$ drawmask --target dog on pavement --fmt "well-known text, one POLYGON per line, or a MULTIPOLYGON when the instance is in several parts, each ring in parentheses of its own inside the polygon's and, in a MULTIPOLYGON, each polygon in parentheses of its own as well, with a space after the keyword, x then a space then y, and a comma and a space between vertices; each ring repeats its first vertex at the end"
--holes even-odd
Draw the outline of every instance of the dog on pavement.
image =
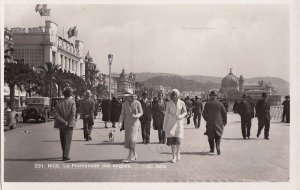
POLYGON ((115 130, 111 130, 109 133, 109 141, 113 142, 114 140, 114 136, 115 130))

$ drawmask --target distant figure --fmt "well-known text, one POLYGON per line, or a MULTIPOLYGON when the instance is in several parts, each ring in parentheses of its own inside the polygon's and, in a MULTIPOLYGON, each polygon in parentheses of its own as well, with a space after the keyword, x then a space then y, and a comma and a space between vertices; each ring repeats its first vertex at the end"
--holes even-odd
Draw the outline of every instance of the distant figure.
POLYGON ((247 101, 248 101, 251 107, 251 113, 252 113, 251 117, 254 118, 255 116, 255 103, 253 101, 251 96, 249 94, 247 97, 247 101))
POLYGON ((157 99, 153 101, 152 106, 153 125, 154 130, 156 130, 158 131, 158 135, 159 143, 165 144, 165 133, 163 129, 163 125, 165 114, 166 107, 166 103, 163 99, 163 95, 162 92, 160 92, 158 93, 158 97, 157 99))
POLYGON ((141 125, 139 119, 143 114, 142 108, 140 102, 138 101, 136 96, 131 89, 129 89, 125 92, 125 96, 126 100, 122 105, 122 109, 119 121, 119 126, 123 126, 124 124, 125 134, 125 148, 129 149, 129 152, 127 160, 123 160, 126 162, 130 162, 137 159, 137 154, 135 149, 138 135, 139 129, 141 125))
POLYGON ((115 123, 119 121, 119 118, 121 113, 122 105, 116 98, 117 97, 113 97, 111 102, 110 115, 110 120, 112 123, 112 127, 115 128, 115 123))
POLYGON ((201 119, 201 115, 203 111, 203 104, 201 100, 201 99, 198 98, 198 96, 195 96, 195 101, 193 103, 193 113, 194 115, 193 119, 195 127, 196 128, 200 128, 201 119))
POLYGON ((257 118, 258 116, 258 127, 257 138, 259 137, 262 129, 264 128, 264 138, 267 140, 269 140, 269 133, 271 116, 270 115, 270 102, 268 101, 268 97, 266 93, 262 93, 262 99, 257 102, 255 107, 256 113, 257 118))
POLYGON ((173 158, 171 161, 173 163, 180 160, 181 159, 180 154, 180 148, 181 142, 184 136, 184 119, 187 114, 185 103, 179 99, 179 94, 180 96, 179 90, 175 89, 173 89, 170 95, 170 100, 167 104, 166 108, 166 112, 163 125, 163 128, 166 133, 167 141, 167 145, 171 147, 173 158), (177 151, 175 153, 175 146, 177 151))
POLYGON ((75 101, 71 98, 72 92, 71 88, 67 87, 63 92, 63 94, 65 98, 56 105, 56 113, 55 117, 54 128, 59 128, 60 138, 61 145, 63 154, 62 159, 63 161, 70 160, 69 155, 72 140, 73 128, 74 128, 76 124, 75 120, 76 108, 75 101))
POLYGON ((228 106, 227 101, 224 97, 224 99, 222 99, 222 102, 226 110, 227 113, 228 111, 228 106))
POLYGON ((144 91, 142 95, 143 96, 141 100, 140 100, 143 111, 143 115, 140 118, 143 143, 145 144, 149 144, 150 142, 150 132, 152 116, 152 103, 150 99, 148 97, 148 92, 146 91, 144 91))
POLYGON ((238 104, 239 104, 238 100, 235 100, 235 101, 233 105, 233 111, 234 113, 238 113, 238 104))
POLYGON ((187 96, 185 102, 187 110, 187 125, 191 124, 190 123, 190 118, 192 117, 193 103, 190 99, 189 96, 187 96))
POLYGON ((250 104, 247 100, 247 98, 246 94, 243 94, 242 96, 242 100, 239 104, 238 107, 238 111, 236 111, 240 114, 241 118, 241 129, 243 138, 246 139, 246 136, 249 140, 250 139, 251 125, 251 121, 254 115, 253 110, 250 104))
POLYGON ((92 95, 90 90, 87 90, 85 93, 85 98, 80 101, 80 107, 81 117, 83 120, 84 133, 84 137, 86 141, 92 140, 91 136, 92 128, 94 124, 94 115, 95 103, 91 96, 92 95))
POLYGON ((105 127, 106 129, 107 127, 107 122, 111 121, 110 120, 110 118, 111 110, 110 112, 111 106, 111 101, 108 99, 104 99, 102 102, 101 106, 102 114, 102 121, 104 121, 105 127))
POLYGON ((214 146, 215 148, 214 142, 214 140, 216 144, 217 154, 219 155, 221 154, 220 147, 221 138, 222 136, 224 127, 227 123, 227 113, 224 106, 221 102, 217 100, 217 94, 215 91, 211 91, 210 95, 210 101, 205 104, 203 114, 203 118, 205 119, 206 123, 206 135, 208 136, 208 140, 210 147, 210 152, 213 153, 214 151, 214 146))
POLYGON ((290 123, 290 96, 285 96, 285 99, 282 104, 283 105, 283 109, 282 122, 290 123))

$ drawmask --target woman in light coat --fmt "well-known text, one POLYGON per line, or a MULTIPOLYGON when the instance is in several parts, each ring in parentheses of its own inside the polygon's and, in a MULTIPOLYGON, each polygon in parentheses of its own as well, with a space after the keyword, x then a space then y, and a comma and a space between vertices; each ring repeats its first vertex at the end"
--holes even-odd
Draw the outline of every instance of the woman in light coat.
POLYGON ((187 114, 187 111, 185 103, 181 100, 179 98, 179 90, 175 89, 173 89, 170 95, 170 99, 171 99, 167 104, 166 108, 166 112, 164 120, 163 129, 164 129, 167 140, 167 145, 171 147, 173 158, 170 162, 174 163, 179 160, 180 160, 180 145, 182 140, 184 136, 184 119, 187 114), (175 149, 176 147, 176 151, 175 153, 175 149))
POLYGON ((125 148, 129 149, 128 159, 124 162, 129 162, 137 159, 137 154, 135 149, 138 135, 139 129, 141 125, 139 119, 143 114, 142 108, 140 103, 141 102, 137 101, 136 95, 134 95, 132 90, 128 89, 125 95, 126 99, 126 101, 122 104, 122 108, 120 117, 119 122, 119 126, 123 126, 122 125, 124 121, 125 137, 125 148))

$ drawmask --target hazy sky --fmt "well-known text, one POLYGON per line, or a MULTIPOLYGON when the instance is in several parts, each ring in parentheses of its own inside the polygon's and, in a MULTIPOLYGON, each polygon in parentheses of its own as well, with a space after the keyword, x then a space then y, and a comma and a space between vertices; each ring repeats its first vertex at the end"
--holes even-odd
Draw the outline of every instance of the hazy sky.
MULTIPOLYGON (((77 25, 78 31, 78 39, 84 42, 86 51, 89 50, 92 57, 100 70, 104 73, 108 72, 107 54, 112 53, 114 57, 112 68, 112 72, 121 72, 122 67, 127 72, 163 72, 190 75, 226 76, 232 67, 235 75, 243 74, 245 78, 260 76, 272 76, 279 77, 288 81, 289 77, 289 14, 287 5, 162 5, 57 5, 47 4, 51 11, 51 19, 58 24, 61 37, 64 29, 66 38, 66 31, 71 27, 77 25)), ((34 11, 35 4, 30 5, 5 5, 5 24, 8 28, 15 27, 30 27, 44 25, 44 20, 34 11)), ((75 41, 73 37, 70 41, 75 41)))

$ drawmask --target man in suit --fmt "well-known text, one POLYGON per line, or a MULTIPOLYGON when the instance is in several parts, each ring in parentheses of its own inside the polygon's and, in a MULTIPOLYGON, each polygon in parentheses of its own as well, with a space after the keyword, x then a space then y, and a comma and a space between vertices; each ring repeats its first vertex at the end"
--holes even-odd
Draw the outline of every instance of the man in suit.
POLYGON ((152 115, 152 103, 150 99, 148 99, 148 94, 145 90, 142 95, 142 99, 140 100, 143 111, 143 115, 140 118, 141 125, 141 129, 142 135, 143 143, 148 144, 150 143, 150 131, 152 115))
POLYGON ((63 92, 63 94, 65 98, 56 105, 56 113, 55 117, 54 128, 59 128, 60 136, 60 140, 63 153, 62 159, 63 161, 70 160, 69 155, 72 140, 73 128, 74 128, 76 123, 75 120, 76 108, 75 101, 71 98, 72 92, 72 91, 68 86, 63 92))
POLYGON ((163 94, 164 93, 160 92, 158 94, 158 99, 154 101, 153 99, 152 109, 153 121, 153 126, 154 130, 158 130, 158 133, 159 143, 165 144, 165 133, 163 130, 163 125, 165 114, 166 108, 166 104, 164 100, 163 99, 163 94))
POLYGON ((243 94, 242 97, 242 101, 239 103, 238 108, 238 113, 240 114, 241 118, 241 129, 243 138, 246 139, 246 136, 249 140, 250 139, 251 123, 251 121, 253 117, 253 110, 250 104, 251 103, 247 101, 247 97, 246 94, 243 94))
POLYGON ((290 96, 285 96, 285 99, 282 104, 283 105, 283 109, 282 122, 290 123, 290 96))
POLYGON ((221 102, 217 100, 217 94, 215 91, 211 91, 210 95, 210 99, 212 99, 207 103, 205 104, 203 112, 203 117, 206 122, 206 135, 208 136, 208 140, 210 147, 210 152, 214 153, 214 141, 216 144, 217 154, 219 155, 221 154, 220 147, 221 135, 222 137, 224 127, 227 123, 227 114, 226 110, 224 106, 221 102))
POLYGON ((87 90, 85 94, 85 98, 80 101, 80 108, 81 118, 83 118, 84 133, 84 137, 86 141, 92 140, 91 136, 92 128, 94 124, 94 115, 95 103, 93 99, 91 97, 91 91, 89 90, 87 90))
POLYGON ((197 97, 199 96, 195 96, 195 100, 193 104, 193 112, 194 116, 193 119, 195 127, 195 128, 199 128, 200 126, 201 120, 201 116, 203 109, 203 105, 202 101, 197 97))
POLYGON ((258 138, 263 128, 265 128, 264 131, 264 138, 267 140, 269 140, 269 133, 271 116, 270 115, 270 102, 268 101, 268 97, 266 93, 262 93, 262 99, 257 102, 255 107, 256 113, 257 118, 258 116, 258 127, 257 138, 258 138))
POLYGON ((190 99, 188 95, 185 100, 185 102, 187 110, 187 125, 191 124, 190 123, 190 118, 192 117, 193 103, 190 99))

